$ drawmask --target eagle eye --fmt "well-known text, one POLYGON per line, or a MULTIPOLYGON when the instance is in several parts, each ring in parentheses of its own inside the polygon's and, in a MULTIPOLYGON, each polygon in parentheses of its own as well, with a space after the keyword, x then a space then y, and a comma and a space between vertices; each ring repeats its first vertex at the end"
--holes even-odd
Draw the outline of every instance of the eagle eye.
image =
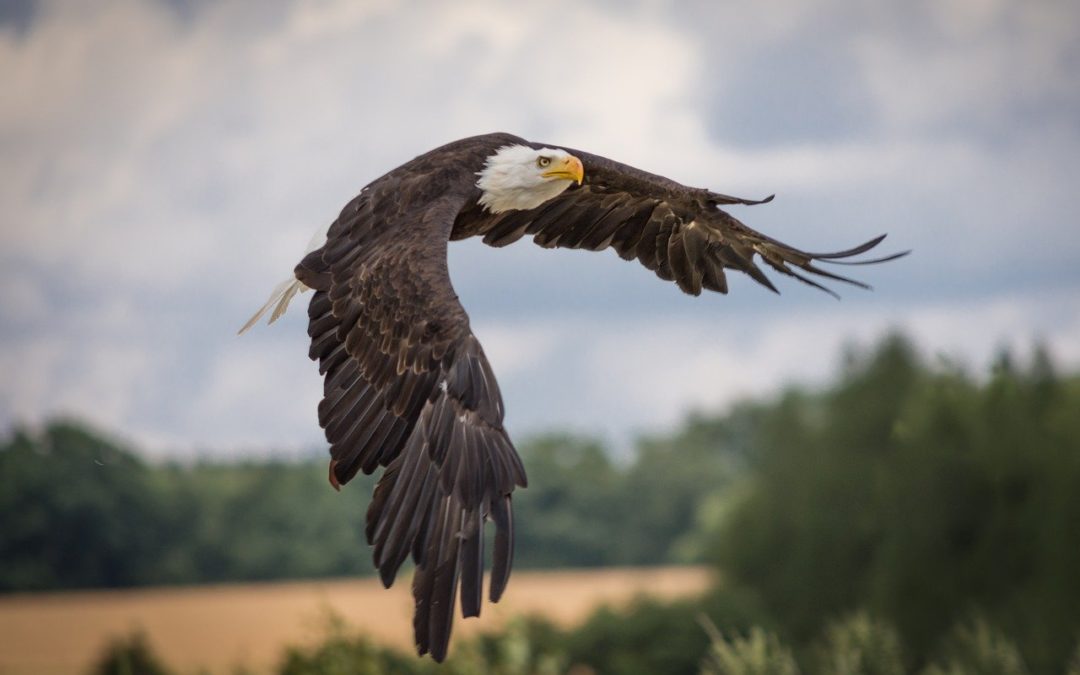
POLYGON ((537 163, 538 167, 543 168, 548 166, 551 162, 551 157, 542 156, 537 159, 537 163))

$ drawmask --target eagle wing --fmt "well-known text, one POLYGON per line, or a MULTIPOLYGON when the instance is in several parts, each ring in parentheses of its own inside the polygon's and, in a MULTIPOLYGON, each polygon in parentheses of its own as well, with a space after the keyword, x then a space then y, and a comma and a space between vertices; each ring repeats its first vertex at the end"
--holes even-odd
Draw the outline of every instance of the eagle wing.
POLYGON ((484 522, 494 520, 495 532, 489 597, 496 602, 507 584, 512 557, 511 491, 526 484, 524 468, 503 426, 503 401, 490 366, 451 285, 446 265, 446 247, 452 224, 465 199, 447 192, 434 200, 426 199, 431 177, 407 174, 377 181, 348 204, 329 230, 326 244, 304 258, 295 271, 298 279, 316 291, 309 305, 310 355, 324 376, 324 392, 318 415, 331 448, 330 481, 336 488, 357 474, 385 466, 367 514, 366 531, 383 584, 390 587, 401 564, 411 553, 416 565, 412 589, 416 605, 414 628, 418 649, 440 661, 446 656, 459 580, 464 617, 480 613, 484 562, 484 522))
POLYGON ((761 204, 773 199, 749 200, 695 188, 595 155, 567 148, 583 162, 585 181, 534 209, 492 214, 476 206, 462 213, 455 224, 452 239, 482 235, 484 243, 501 248, 528 234, 541 246, 599 250, 610 247, 626 260, 636 259, 664 280, 673 281, 685 292, 696 296, 706 289, 726 294, 728 287, 725 270, 731 269, 743 272, 776 293, 776 288, 754 260, 755 254, 771 268, 831 294, 837 295, 811 276, 822 277, 866 288, 864 283, 831 272, 816 265, 817 261, 846 264, 871 264, 894 259, 908 252, 873 259, 847 260, 877 246, 884 238, 884 234, 849 250, 811 254, 757 232, 718 207, 722 204, 761 204))

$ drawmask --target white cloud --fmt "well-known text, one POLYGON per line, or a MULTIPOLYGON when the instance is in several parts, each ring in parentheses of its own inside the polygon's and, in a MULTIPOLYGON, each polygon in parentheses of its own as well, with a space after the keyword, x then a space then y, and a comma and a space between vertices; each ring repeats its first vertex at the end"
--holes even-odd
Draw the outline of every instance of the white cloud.
MULTIPOLYGON (((741 7, 738 21, 721 5, 530 3, 286 2, 255 15, 244 2, 207 3, 183 21, 162 3, 109 0, 93 4, 48 2, 26 32, 0 31, 0 75, 7 91, 0 113, 3 220, 0 226, 0 419, 38 419, 56 412, 74 412, 163 446, 298 443, 319 437, 313 414, 319 384, 305 355, 302 312, 236 342, 231 333, 295 262, 305 243, 361 185, 411 156, 456 137, 500 129, 605 154, 690 183, 746 196, 782 195, 771 207, 737 212, 753 226, 803 244, 854 240, 890 228, 897 246, 917 249, 903 267, 916 293, 948 281, 988 327, 968 336, 960 318, 970 307, 920 297, 900 320, 929 345, 982 358, 996 341, 1031 339, 1019 326, 1035 325, 1064 357, 1076 362, 1076 313, 1042 311, 1050 300, 1028 289, 1020 315, 1010 285, 1072 291, 1080 242, 1072 232, 1080 205, 1069 170, 1080 147, 1080 133, 1067 120, 1078 104, 1075 12, 1065 4, 923 3, 918 26, 898 24, 888 12, 839 2, 788 0, 741 7), (868 86, 873 133, 811 138, 749 150, 712 139, 710 109, 770 90, 775 75, 758 56, 833 48, 856 86, 868 86), (1000 143, 947 128, 970 120, 1001 133, 1000 143), (1054 123, 1026 125, 1017 110, 1054 123)), ((823 378, 837 346, 853 334, 868 341, 891 321, 888 312, 829 307, 821 319, 772 317, 707 305, 729 323, 650 316, 659 303, 646 302, 598 261, 595 275, 567 280, 563 253, 512 250, 490 278, 482 256, 464 253, 452 270, 503 383, 512 422, 522 428, 597 424, 606 431, 671 423, 688 406, 721 406, 737 395, 766 391, 787 377, 823 378), (507 286, 538 306, 527 323, 514 325, 491 310, 507 286), (794 332, 813 337, 800 348, 787 337, 794 332), (571 282, 592 285, 570 297, 571 282), (588 307, 603 307, 605 320, 589 315, 588 307)))
POLYGON ((510 377, 544 367, 558 356, 556 352, 558 340, 563 337, 555 327, 543 324, 515 325, 495 322, 473 326, 473 331, 482 344, 485 354, 494 367, 498 366, 498 372, 510 377))
MULTIPOLYGON (((294 334, 271 341, 256 341, 238 337, 218 350, 208 368, 204 382, 181 412, 181 419, 200 430, 205 438, 212 438, 215 445, 229 446, 236 449, 255 448, 271 444, 274 450, 318 443, 321 438, 315 411, 322 392, 317 365, 306 358, 305 340, 294 334)), ((185 444, 185 434, 177 433, 172 442, 182 448, 185 444)))
MULTIPOLYGON (((541 325, 551 335, 550 358, 534 366, 503 372, 494 356, 492 360, 507 400, 509 422, 518 435, 567 426, 626 442, 631 431, 671 427, 691 409, 719 411, 744 397, 771 395, 787 383, 822 385, 837 371, 842 350, 853 343, 867 348, 895 329, 912 338, 928 357, 943 356, 978 373, 985 371, 1002 348, 1009 348, 1025 358, 1036 343, 1045 344, 1063 368, 1080 368, 1080 296, 1062 293, 1049 298, 1020 294, 975 302, 939 301, 913 307, 812 308, 804 305, 785 312, 779 299, 775 313, 719 316, 710 312, 698 318, 675 315, 602 322, 585 318, 541 325)), ((531 334, 531 325, 515 325, 513 332, 531 334)))
POLYGON ((1066 99, 1074 106, 1080 103, 1074 59, 1080 34, 1075 8, 1066 3, 1039 3, 1028 6, 998 1, 969 2, 924 2, 928 21, 924 29, 930 35, 914 46, 906 34, 882 29, 858 36, 854 41, 855 54, 886 122, 896 127, 922 127, 946 122, 973 125, 989 123, 1000 125, 1004 115, 1029 114, 1048 99, 1059 105, 1066 99))
POLYGON ((43 411, 61 415, 72 415, 94 420, 110 428, 125 428, 132 421, 142 388, 147 386, 152 354, 143 345, 95 343, 90 345, 74 345, 58 335, 45 338, 8 343, 0 356, 0 369, 4 374, 6 385, 0 392, 0 418, 6 421, 21 420, 39 421, 43 411))

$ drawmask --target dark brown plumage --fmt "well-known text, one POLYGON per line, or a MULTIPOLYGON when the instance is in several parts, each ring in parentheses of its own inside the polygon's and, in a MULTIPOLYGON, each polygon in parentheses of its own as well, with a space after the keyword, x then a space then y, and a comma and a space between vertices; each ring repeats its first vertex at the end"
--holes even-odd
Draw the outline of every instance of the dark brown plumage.
POLYGON ((450 282, 446 259, 447 241, 478 235, 492 246, 504 246, 529 233, 540 246, 615 250, 696 296, 704 289, 727 293, 726 269, 744 272, 775 292, 775 288, 753 260, 755 253, 772 268, 830 292, 807 274, 862 285, 817 267, 815 261, 838 262, 873 248, 883 237, 844 252, 822 254, 802 252, 748 228, 717 206, 759 203, 686 186, 603 158, 566 148, 584 166, 584 181, 534 208, 491 213, 481 205, 477 177, 486 160, 504 146, 557 147, 531 143, 504 133, 463 139, 424 154, 374 181, 349 203, 329 229, 326 244, 306 256, 295 269, 296 278, 316 291, 309 305, 310 354, 326 379, 318 416, 331 448, 330 480, 336 488, 363 472, 386 466, 368 510, 366 532, 383 583, 389 587, 407 556, 414 558, 415 638, 419 650, 441 661, 446 654, 459 584, 463 616, 480 614, 485 520, 496 525, 489 599, 497 601, 506 587, 512 562, 513 536, 511 492, 526 485, 525 471, 503 425, 503 403, 494 375, 450 282))

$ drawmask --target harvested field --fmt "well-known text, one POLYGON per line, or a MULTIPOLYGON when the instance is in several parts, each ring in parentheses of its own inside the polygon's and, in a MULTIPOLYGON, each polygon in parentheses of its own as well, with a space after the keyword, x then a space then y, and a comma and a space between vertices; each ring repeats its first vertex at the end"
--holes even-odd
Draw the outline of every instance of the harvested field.
MULTIPOLYGON (((155 650, 171 665, 188 674, 204 668, 215 674, 227 673, 240 664, 262 673, 278 661, 286 645, 313 643, 324 637, 331 613, 384 644, 410 648, 412 600, 406 578, 387 591, 374 578, 365 579, 58 593, 0 597, 0 675, 53 675, 83 672, 110 638, 138 629, 146 631, 155 650)), ((662 568, 516 572, 505 597, 498 605, 484 604, 482 618, 455 621, 456 638, 499 627, 511 617, 528 613, 539 613, 566 627, 580 621, 594 608, 603 604, 620 605, 642 593, 665 599, 693 594, 708 587, 711 573, 703 568, 668 567, 662 568)))

